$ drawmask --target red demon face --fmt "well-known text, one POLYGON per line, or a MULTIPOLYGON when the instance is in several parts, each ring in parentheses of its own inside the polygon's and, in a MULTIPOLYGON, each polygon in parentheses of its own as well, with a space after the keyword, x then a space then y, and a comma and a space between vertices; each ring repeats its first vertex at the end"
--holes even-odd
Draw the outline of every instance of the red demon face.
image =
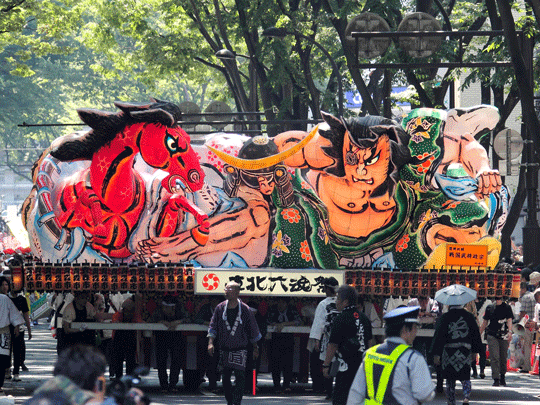
POLYGON ((146 128, 139 140, 139 147, 141 155, 146 162, 153 167, 166 171, 170 174, 162 181, 162 185, 167 188, 169 192, 173 194, 183 189, 193 192, 200 190, 204 182, 204 173, 201 168, 198 156, 191 147, 189 135, 182 129, 179 126, 169 127, 159 124, 146 124, 146 128))

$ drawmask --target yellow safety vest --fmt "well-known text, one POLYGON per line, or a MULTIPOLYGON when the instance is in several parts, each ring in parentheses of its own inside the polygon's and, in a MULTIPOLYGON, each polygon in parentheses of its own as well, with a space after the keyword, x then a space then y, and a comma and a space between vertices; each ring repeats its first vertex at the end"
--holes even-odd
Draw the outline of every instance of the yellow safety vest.
POLYGON ((367 397, 364 403, 367 405, 382 405, 392 373, 397 362, 400 357, 410 346, 405 344, 401 344, 394 349, 390 355, 381 354, 376 352, 377 349, 380 345, 375 346, 367 350, 364 360, 364 366, 366 378, 367 393, 367 397), (379 365, 384 366, 378 382, 377 387, 375 387, 374 374, 374 365, 379 365))

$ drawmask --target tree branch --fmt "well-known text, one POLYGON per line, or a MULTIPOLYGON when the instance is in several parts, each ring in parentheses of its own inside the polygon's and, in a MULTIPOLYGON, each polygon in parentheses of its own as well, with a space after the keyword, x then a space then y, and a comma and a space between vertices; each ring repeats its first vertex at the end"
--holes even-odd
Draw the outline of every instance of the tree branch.
POLYGON ((0 12, 5 13, 7 13, 11 11, 15 8, 22 5, 22 4, 26 2, 26 0, 21 0, 17 1, 12 4, 8 5, 0 10, 0 12))

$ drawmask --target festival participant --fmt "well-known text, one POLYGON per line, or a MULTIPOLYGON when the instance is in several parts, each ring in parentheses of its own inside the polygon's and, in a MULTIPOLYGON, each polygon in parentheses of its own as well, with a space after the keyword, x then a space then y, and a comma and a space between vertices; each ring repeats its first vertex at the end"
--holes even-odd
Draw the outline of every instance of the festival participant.
MULTIPOLYGON (((21 381, 19 374, 20 368, 24 371, 28 371, 28 368, 24 365, 25 357, 24 327, 22 325, 19 329, 19 333, 16 337, 12 327, 12 341, 13 363, 13 381, 16 382, 21 381)), ((0 292, 9 296, 25 320, 25 324, 28 331, 28 341, 32 338, 30 317, 29 314, 30 310, 26 298, 22 295, 15 293, 11 290, 11 284, 8 279, 2 276, 0 279, 0 292)))
MULTIPOLYGON (((481 323, 477 320, 479 319, 478 315, 478 311, 475 300, 474 300, 465 304, 463 307, 466 311, 472 314, 476 321, 476 324, 479 330, 481 323)), ((471 377, 477 380, 478 374, 476 369, 476 365, 478 357, 474 352, 471 357, 471 377)), ((484 348, 482 344, 482 339, 480 338, 481 343, 480 344, 480 349, 479 354, 484 348)))
POLYGON ((0 294, 0 395, 3 395, 3 385, 6 371, 10 366, 11 356, 10 358, 11 338, 11 333, 9 326, 13 326, 13 334, 16 338, 19 334, 19 326, 24 324, 25 321, 16 306, 8 296, 4 294, 0 294))
MULTIPOLYGON (((418 317, 420 329, 434 330, 437 322, 438 324, 439 306, 437 301, 429 297, 424 296, 420 296, 417 298, 413 298, 409 300, 407 306, 412 307, 419 306, 420 309, 418 317)), ((444 392, 443 384, 444 380, 441 373, 440 366, 433 363, 433 356, 430 350, 432 342, 432 337, 428 336, 417 336, 413 343, 413 348, 419 351, 425 358, 429 366, 435 368, 437 379, 436 391, 440 393, 444 392)))
POLYGON ((314 391, 319 392, 325 392, 327 401, 332 398, 333 384, 333 377, 324 378, 321 366, 326 357, 326 352, 330 335, 330 327, 332 321, 338 313, 336 306, 336 293, 340 283, 333 277, 328 277, 323 280, 324 291, 327 296, 317 306, 313 322, 310 331, 308 346, 312 354, 310 358, 310 370, 312 378, 314 391))
POLYGON ((358 405, 371 401, 381 404, 418 404, 430 401, 434 397, 435 393, 428 366, 423 356, 411 347, 417 333, 419 307, 400 307, 388 312, 384 317, 386 338, 383 344, 375 346, 368 350, 355 377, 348 396, 347 405, 358 405), (389 375, 388 379, 381 378, 384 371, 384 376, 389 375))
MULTIPOLYGON (((209 356, 206 348, 208 343, 205 343, 204 350, 205 356, 204 360, 206 377, 208 377, 208 390, 213 391, 217 391, 217 383, 219 376, 218 369, 218 361, 217 363, 218 356, 209 356)), ((199 309, 194 318, 193 322, 197 324, 209 325, 213 314, 220 301, 219 296, 214 295, 209 298, 208 302, 204 303, 199 309)))
POLYGON ((62 320, 64 347, 79 344, 96 345, 96 334, 94 330, 86 330, 76 329, 71 327, 72 322, 86 322, 101 321, 112 318, 112 314, 104 313, 99 313, 90 302, 91 297, 90 292, 84 291, 77 291, 73 300, 62 309, 62 320))
MULTIPOLYGON (((487 347, 487 340, 486 333, 481 333, 482 344, 482 348, 479 354, 479 372, 478 376, 482 379, 486 378, 485 377, 485 369, 487 361, 487 357, 486 353, 487 347)), ((480 329, 483 322, 483 317, 487 308, 492 304, 492 301, 486 298, 482 299, 476 299, 475 303, 477 310, 477 323, 480 329)), ((473 378, 476 371, 476 365, 475 363, 472 365, 473 369, 473 378)))
POLYGON ((483 322, 480 328, 480 333, 487 329, 487 339, 490 356, 490 363, 492 371, 492 377, 494 381, 493 386, 506 386, 505 376, 507 369, 507 354, 512 335, 512 327, 513 313, 511 307, 504 301, 502 296, 495 297, 495 304, 490 305, 486 310, 483 318, 483 322))
POLYGON ((447 387, 446 393, 447 399, 449 405, 456 405, 455 397, 456 381, 460 380, 462 384, 464 397, 463 404, 468 404, 471 392, 470 370, 471 358, 476 358, 476 354, 482 349, 480 335, 475 316, 471 313, 464 309, 462 305, 451 305, 446 313, 442 315, 439 323, 436 328, 431 349, 434 356, 434 363, 441 366, 442 377, 446 379, 447 387))
MULTIPOLYGON (((136 365, 137 343, 137 330, 114 330, 112 336, 112 361, 111 374, 114 378, 119 379, 123 376, 123 363, 126 362, 126 375, 133 375, 136 365)), ((121 304, 121 310, 113 314, 112 323, 135 323, 142 322, 141 316, 136 310, 136 305, 133 299, 129 298, 121 304)))
POLYGON ((168 327, 166 331, 154 331, 156 360, 157 365, 159 382, 162 390, 170 392, 176 389, 176 385, 178 384, 181 367, 181 357, 184 346, 183 339, 181 331, 175 331, 176 327, 185 321, 185 317, 177 298, 171 295, 167 295, 163 297, 159 306, 153 313, 150 319, 151 323, 161 323, 168 327), (167 362, 170 353, 170 372, 167 376, 167 362))
POLYGON ((268 313, 267 322, 276 329, 272 332, 269 344, 270 360, 270 365, 275 392, 280 392, 283 390, 286 392, 292 391, 290 385, 292 380, 293 374, 294 344, 294 335, 289 333, 282 333, 283 327, 290 326, 299 326, 301 323, 301 318, 299 313, 295 306, 291 305, 286 297, 279 297, 276 304, 271 307, 268 313), (283 374, 283 384, 281 384, 281 374, 283 374))
MULTIPOLYGON (((529 283, 521 281, 520 286, 520 296, 519 301, 520 305, 519 322, 526 316, 528 320, 534 318, 536 301, 532 292, 528 290, 529 283)), ((523 345, 524 349, 524 355, 523 364, 519 371, 523 373, 529 373, 531 369, 531 349, 533 341, 533 334, 526 326, 524 329, 524 341, 523 345)))
POLYGON ((358 300, 358 295, 354 287, 347 285, 341 285, 337 291, 336 308, 340 312, 332 322, 329 342, 323 367, 323 376, 328 377, 331 363, 335 357, 339 364, 339 370, 337 374, 332 399, 333 405, 345 405, 347 401, 347 396, 354 378, 362 360, 362 357, 368 348, 372 335, 371 323, 367 316, 358 310, 357 306, 358 300))
POLYGON ((214 356, 214 342, 219 343, 220 359, 223 365, 223 375, 222 379, 225 396, 228 405, 240 405, 243 397, 245 385, 245 371, 249 343, 253 344, 253 356, 258 357, 258 347, 255 343, 262 338, 254 315, 247 305, 239 299, 240 285, 235 282, 228 282, 225 288, 226 301, 221 302, 215 309, 208 331, 208 352, 210 356, 214 356), (233 387, 231 379, 233 373, 235 377, 235 383, 233 387))

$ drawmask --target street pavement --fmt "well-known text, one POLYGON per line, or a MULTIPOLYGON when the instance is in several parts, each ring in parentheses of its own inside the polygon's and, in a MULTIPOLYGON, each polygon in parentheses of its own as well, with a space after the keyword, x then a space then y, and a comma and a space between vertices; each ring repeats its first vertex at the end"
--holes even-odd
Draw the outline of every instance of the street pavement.
MULTIPOLYGON (((26 364, 30 370, 21 374, 22 382, 5 381, 4 388, 6 395, 14 396, 15 404, 21 404, 31 396, 36 387, 52 376, 52 372, 56 356, 56 342, 52 337, 44 320, 40 320, 41 324, 34 327, 32 340, 26 342, 27 346, 27 356, 26 364)), ((495 404, 506 405, 535 404, 540 405, 540 380, 538 376, 513 372, 507 373, 507 387, 492 387, 489 366, 486 370, 486 379, 472 379, 472 387, 471 404, 495 404)), ((330 405, 332 401, 327 401, 319 395, 313 395, 309 384, 293 384, 293 392, 285 394, 275 394, 273 391, 271 375, 266 373, 259 376, 257 396, 245 395, 242 405, 271 405, 275 404, 330 405)), ((164 393, 160 392, 156 369, 151 371, 148 376, 143 377, 142 389, 148 394, 153 404, 158 405, 181 404, 226 404, 223 395, 210 393, 206 389, 207 382, 202 384, 200 392, 196 393, 184 392, 164 393)), ((444 394, 438 394, 430 404, 442 405, 447 403, 444 394)), ((456 401, 460 405, 462 398, 461 385, 458 381, 456 401)))

